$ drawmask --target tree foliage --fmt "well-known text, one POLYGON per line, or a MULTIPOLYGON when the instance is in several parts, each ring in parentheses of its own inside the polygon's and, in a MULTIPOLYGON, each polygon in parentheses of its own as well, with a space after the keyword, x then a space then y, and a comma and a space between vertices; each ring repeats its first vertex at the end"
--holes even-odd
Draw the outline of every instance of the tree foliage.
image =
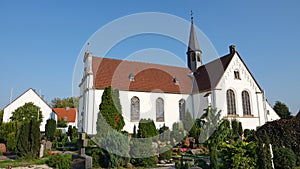
POLYGON ((65 118, 62 118, 58 120, 57 123, 57 127, 62 128, 67 127, 67 120, 66 122, 65 118))
POLYGON ((242 137, 243 133, 242 123, 238 121, 235 119, 234 118, 231 122, 232 132, 232 138, 236 141, 240 138, 242 137))
POLYGON ((102 161, 97 163, 101 166, 106 168, 109 167, 117 167, 125 165, 127 159, 124 157, 128 156, 129 150, 129 138, 127 134, 122 134, 121 130, 122 130, 125 124, 122 114, 121 106, 119 96, 119 91, 110 87, 106 87, 103 92, 102 97, 101 103, 99 106, 99 111, 96 126, 97 133, 93 140, 96 143, 101 147, 101 150, 97 153, 102 157, 98 159, 102 161))
POLYGON ((187 109, 187 112, 186 112, 184 117, 182 121, 184 130, 189 131, 190 131, 190 130, 192 127, 194 123, 194 119, 192 118, 191 114, 187 109))
POLYGON ((60 169, 70 169, 71 167, 72 155, 68 154, 57 154, 55 155, 51 155, 47 161, 46 162, 50 167, 54 167, 60 169))
POLYGON ((121 133, 116 131, 112 131, 107 134, 107 137, 103 138, 101 143, 101 147, 105 149, 105 155, 107 163, 107 166, 105 167, 113 168, 121 166, 125 166, 123 165, 128 164, 126 163, 129 152, 129 137, 126 136, 121 133))
POLYGON ((192 137, 194 137, 195 138, 197 143, 199 142, 198 140, 200 137, 201 131, 202 133, 202 128, 205 122, 204 120, 200 119, 196 119, 193 125, 193 126, 189 132, 189 136, 192 137))
POLYGON ((120 101, 119 96, 119 91, 116 89, 114 89, 110 86, 105 88, 103 93, 102 96, 101 104, 100 104, 99 108, 101 116, 99 115, 98 114, 97 127, 98 127, 97 132, 101 130, 101 125, 103 126, 104 124, 102 123, 107 123, 111 128, 117 130, 117 131, 121 131, 123 128, 125 124, 122 114, 120 101))
POLYGON ((158 136, 158 132, 156 128, 153 120, 149 119, 142 119, 139 121, 138 130, 138 134, 137 132, 138 138, 148 138, 158 136))
POLYGON ((56 128, 56 121, 53 119, 48 119, 45 126, 45 135, 48 140, 53 141, 56 128))
POLYGON ((283 103, 279 101, 276 101, 276 102, 273 108, 276 113, 281 117, 279 118, 285 119, 289 119, 293 117, 291 114, 291 112, 290 112, 288 107, 283 103))
POLYGON ((292 150, 288 148, 273 148, 274 158, 273 157, 275 168, 286 169, 293 169, 296 165, 296 156, 292 150))
POLYGON ((28 103, 24 103, 26 104, 18 108, 13 112, 12 111, 12 116, 9 118, 13 121, 24 122, 31 122, 29 121, 33 120, 37 121, 40 124, 43 120, 42 112, 38 106, 34 105, 34 103, 30 102, 28 103))
POLYGON ((7 142, 7 138, 8 134, 13 133, 13 132, 16 133, 19 127, 19 125, 21 124, 16 121, 11 121, 3 123, 0 127, 0 139, 1 141, 6 143, 7 142))
POLYGON ((159 160, 170 160, 172 157, 173 152, 172 147, 173 146, 168 145, 164 147, 162 147, 160 148, 159 153, 159 160))
POLYGON ((220 117, 221 111, 217 112, 217 108, 216 108, 209 106, 205 109, 205 113, 202 115, 201 120, 202 118, 205 122, 203 126, 201 134, 199 140, 200 143, 202 143, 208 140, 210 136, 214 133, 217 128, 218 128, 219 124, 220 117))
POLYGON ((181 124, 181 123, 176 122, 174 123, 173 124, 171 133, 171 137, 170 135, 172 142, 170 142, 174 145, 178 144, 184 137, 184 130, 182 125, 181 124))
POLYGON ((76 142, 78 139, 78 131, 76 127, 74 125, 73 127, 70 125, 69 124, 67 134, 70 138, 72 142, 76 142))
POLYGON ((257 143, 256 141, 257 147, 256 152, 258 156, 258 168, 261 169, 272 169, 271 153, 270 150, 270 141, 269 137, 266 132, 262 132, 262 135, 257 137, 257 143))
POLYGON ((152 146, 152 140, 148 138, 149 139, 135 139, 131 140, 130 152, 131 162, 133 164, 136 166, 149 167, 154 166, 157 164, 158 160, 156 153, 153 147, 152 146))
POLYGON ((39 156, 38 155, 40 147, 40 131, 39 124, 36 120, 32 120, 29 122, 23 122, 20 129, 17 133, 17 143, 16 148, 18 152, 21 157, 31 158, 35 158, 39 156))
MULTIPOLYGON (((300 137, 300 120, 296 119, 297 118, 294 118, 290 119, 280 119, 275 121, 269 122, 260 127, 257 131, 256 134, 258 138, 263 138, 267 137, 264 135, 267 135, 274 148, 279 148, 283 147, 287 148, 292 149, 294 153, 298 155, 300 151, 300 141, 299 143, 300 137)), ((296 162, 300 164, 300 158, 298 158, 296 162)))
POLYGON ((159 129, 158 133, 159 131, 159 140, 162 142, 170 141, 170 132, 169 127, 165 126, 165 124, 159 129))
POLYGON ((64 99, 58 98, 54 98, 51 102, 51 106, 54 108, 64 108, 68 107, 72 108, 76 108, 78 107, 79 99, 78 97, 70 97, 68 98, 62 98, 64 99))
POLYGON ((224 169, 229 169, 227 168, 236 169, 256 169, 256 163, 257 159, 256 152, 256 144, 253 142, 248 143, 248 142, 239 141, 232 144, 228 144, 224 142, 222 142, 221 147, 221 168, 224 169))
POLYGON ((12 132, 8 134, 7 137, 6 146, 7 150, 11 151, 15 151, 16 147, 17 140, 16 139, 16 132, 12 132))
POLYGON ((4 110, 0 110, 0 126, 1 126, 3 122, 3 118, 4 110))

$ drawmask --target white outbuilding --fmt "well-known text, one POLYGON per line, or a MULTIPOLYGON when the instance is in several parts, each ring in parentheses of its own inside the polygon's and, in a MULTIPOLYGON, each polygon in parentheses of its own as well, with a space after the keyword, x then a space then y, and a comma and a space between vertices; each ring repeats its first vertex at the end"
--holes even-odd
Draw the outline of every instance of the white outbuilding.
POLYGON ((35 106, 39 107, 42 112, 43 118, 43 120, 40 127, 40 131, 42 132, 46 131, 45 130, 46 121, 51 118, 56 120, 57 118, 56 114, 52 111, 52 109, 43 99, 36 91, 31 88, 29 89, 14 100, 4 108, 3 121, 3 122, 7 122, 10 121, 10 117, 12 116, 12 112, 13 112, 20 107, 24 106, 26 102, 27 103, 32 102, 35 106))

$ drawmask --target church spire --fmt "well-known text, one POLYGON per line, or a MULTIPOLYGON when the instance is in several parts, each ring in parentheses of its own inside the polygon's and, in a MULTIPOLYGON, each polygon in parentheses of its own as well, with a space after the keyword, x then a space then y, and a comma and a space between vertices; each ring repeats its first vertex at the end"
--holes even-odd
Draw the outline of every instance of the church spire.
POLYGON ((193 13, 191 10, 191 23, 190 32, 188 48, 187 52, 188 62, 188 66, 191 70, 191 71, 195 72, 199 66, 200 67, 202 65, 202 61, 201 57, 202 51, 201 51, 198 43, 197 36, 194 26, 194 22, 193 13))

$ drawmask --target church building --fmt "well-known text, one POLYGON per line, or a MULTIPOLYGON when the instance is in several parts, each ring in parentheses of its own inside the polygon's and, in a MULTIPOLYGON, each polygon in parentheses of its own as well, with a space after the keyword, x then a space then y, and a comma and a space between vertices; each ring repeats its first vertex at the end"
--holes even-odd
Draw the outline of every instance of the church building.
POLYGON ((202 63, 202 52, 198 42, 193 20, 191 24, 189 42, 187 52, 187 68, 157 64, 107 58, 93 56, 89 49, 85 52, 84 59, 84 71, 82 80, 79 86, 80 90, 79 106, 77 118, 79 131, 89 134, 96 134, 96 125, 102 93, 106 87, 110 86, 119 89, 122 112, 125 123, 124 130, 132 133, 134 125, 138 126, 139 119, 149 119, 153 120, 157 128, 162 127, 164 124, 170 128, 174 122, 180 122, 188 111, 195 118, 199 118, 208 106, 216 107, 221 113, 221 118, 236 119, 241 122, 244 129, 255 129, 269 121, 279 119, 279 117, 265 98, 264 92, 253 76, 238 52, 236 50, 235 46, 231 45, 228 54, 210 62, 205 64, 202 63))

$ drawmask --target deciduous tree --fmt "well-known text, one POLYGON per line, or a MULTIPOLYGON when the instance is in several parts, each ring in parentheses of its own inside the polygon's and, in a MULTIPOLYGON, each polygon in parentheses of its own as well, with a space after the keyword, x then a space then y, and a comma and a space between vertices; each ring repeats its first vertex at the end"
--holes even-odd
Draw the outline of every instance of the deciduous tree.
POLYGON ((28 103, 24 103, 26 104, 18 108, 13 112, 12 111, 12 115, 10 119, 13 121, 24 122, 31 122, 29 121, 34 120, 36 121, 40 124, 43 120, 43 117, 42 112, 38 106, 34 105, 34 103, 30 102, 28 103))
POLYGON ((288 107, 283 103, 279 101, 276 101, 276 102, 273 108, 276 113, 281 117, 279 118, 285 119, 289 119, 293 117, 291 114, 291 112, 290 112, 288 107))
POLYGON ((51 102, 51 106, 54 108, 64 108, 68 107, 72 108, 76 108, 78 107, 79 99, 78 97, 69 97, 67 98, 62 98, 64 99, 58 98, 54 98, 51 102))

